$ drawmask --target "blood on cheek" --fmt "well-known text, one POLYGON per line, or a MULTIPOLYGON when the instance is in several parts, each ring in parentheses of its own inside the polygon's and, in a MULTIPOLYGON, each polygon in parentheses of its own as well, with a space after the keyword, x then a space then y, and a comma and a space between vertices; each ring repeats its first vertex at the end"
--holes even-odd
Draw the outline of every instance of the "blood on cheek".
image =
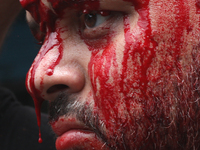
MULTIPOLYGON (((137 26, 141 32, 141 34, 135 36, 131 30, 131 23, 128 15, 124 15, 124 31, 125 45, 123 51, 122 61, 121 62, 122 66, 118 66, 117 59, 118 52, 116 44, 112 42, 113 37, 108 36, 109 40, 103 47, 102 51, 96 51, 94 47, 89 45, 88 46, 92 53, 91 59, 88 66, 90 78, 94 92, 94 98, 95 104, 98 109, 102 119, 109 133, 110 133, 116 137, 121 137, 119 130, 127 128, 127 131, 131 127, 137 128, 137 127, 140 122, 134 122, 134 118, 122 118, 122 114, 121 110, 130 114, 126 116, 132 117, 135 115, 131 113, 131 109, 141 106, 141 110, 144 118, 151 118, 151 116, 154 111, 148 113, 149 108, 153 107, 155 103, 154 99, 150 92, 152 92, 154 87, 149 86, 148 82, 152 82, 149 73, 152 69, 152 65, 158 54, 156 50, 162 51, 163 50, 167 53, 172 53, 173 65, 176 70, 179 77, 183 76, 180 71, 182 69, 179 60, 181 54, 181 50, 185 50, 183 46, 181 46, 184 41, 184 35, 182 31, 187 30, 190 25, 189 23, 188 10, 187 6, 181 0, 179 1, 173 2, 176 10, 174 14, 176 20, 172 20, 174 32, 170 36, 168 40, 171 41, 175 40, 177 42, 170 42, 168 50, 164 47, 158 50, 158 42, 154 40, 151 21, 149 4, 147 0, 142 6, 142 4, 135 8, 139 15, 137 26), (137 99, 132 98, 137 96, 137 99)), ((163 55, 159 65, 162 66, 166 65, 165 57, 163 55)), ((172 71, 171 68, 166 68, 168 72, 172 71)), ((126 1, 132 2, 132 0, 123 0, 126 1)), ((164 5, 162 10, 166 9, 164 5)), ((157 71, 161 73, 161 69, 157 71)), ((153 93, 158 95, 161 93, 153 93)))
MULTIPOLYGON (((123 51, 122 62, 122 68, 119 69, 119 66, 117 62, 117 58, 118 52, 116 44, 112 41, 113 37, 108 36, 106 45, 102 46, 104 49, 101 51, 96 51, 93 47, 89 46, 89 48, 92 52, 92 56, 88 68, 94 92, 94 98, 96 106, 100 109, 99 113, 103 113, 103 119, 105 123, 107 129, 112 133, 117 134, 116 131, 124 124, 121 121, 120 115, 121 113, 119 108, 122 108, 121 104, 125 102, 127 112, 130 112, 130 104, 133 98, 130 96, 131 89, 135 88, 139 88, 140 91, 144 91, 144 94, 139 93, 141 97, 145 98, 145 93, 147 86, 147 76, 146 78, 147 71, 152 61, 155 56, 155 48, 157 45, 157 43, 151 39, 151 31, 149 15, 149 10, 147 7, 139 12, 140 17, 138 22, 138 26, 147 25, 144 29, 142 35, 145 37, 136 37, 132 34, 130 28, 131 24, 129 16, 127 15, 124 16, 124 30, 125 44, 124 49, 120 49, 123 51), (135 61, 136 57, 135 54, 140 53, 140 61, 144 63, 141 65, 135 61), (139 76, 129 75, 133 68, 138 72, 139 76), (127 82, 127 80, 133 81, 135 80, 139 81, 138 86, 133 88, 133 82, 127 82), (130 66, 129 61, 130 60, 135 63, 134 66, 130 66), (146 52, 148 49, 150 52, 148 55, 146 52), (141 40, 134 40, 134 38, 137 38, 141 40), (142 38, 145 41, 141 41, 142 38), (115 120, 114 123, 111 121, 115 120)), ((123 122, 129 122, 127 120, 123 122)))

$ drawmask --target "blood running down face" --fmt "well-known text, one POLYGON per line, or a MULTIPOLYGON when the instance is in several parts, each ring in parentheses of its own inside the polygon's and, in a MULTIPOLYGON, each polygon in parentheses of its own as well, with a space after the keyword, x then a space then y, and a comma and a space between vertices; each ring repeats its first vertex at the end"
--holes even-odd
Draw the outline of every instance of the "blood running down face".
POLYGON ((27 75, 27 89, 34 99, 39 127, 40 125, 40 107, 43 100, 48 100, 50 104, 50 125, 57 136, 56 145, 57 150, 76 149, 112 149, 116 150, 137 149, 198 149, 200 145, 199 125, 200 121, 199 101, 200 97, 199 88, 200 65, 199 61, 200 5, 199 0, 76 0, 21 0, 21 4, 27 11, 27 19, 35 37, 43 44, 27 75))

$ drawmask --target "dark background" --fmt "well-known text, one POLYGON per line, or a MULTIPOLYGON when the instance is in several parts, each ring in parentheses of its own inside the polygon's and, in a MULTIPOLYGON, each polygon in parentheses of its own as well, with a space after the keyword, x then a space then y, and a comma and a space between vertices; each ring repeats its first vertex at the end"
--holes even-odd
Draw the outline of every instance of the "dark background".
MULTIPOLYGON (((33 100, 27 92, 25 86, 25 82, 26 74, 28 71, 32 63, 40 48, 40 45, 37 44, 37 42, 32 35, 25 18, 25 11, 22 11, 17 18, 11 27, 9 31, 2 47, 0 51, 0 85, 4 87, 6 87, 13 91, 20 102, 25 105, 34 106, 33 100)), ((47 112, 47 103, 44 103, 42 107, 42 112, 47 112)))

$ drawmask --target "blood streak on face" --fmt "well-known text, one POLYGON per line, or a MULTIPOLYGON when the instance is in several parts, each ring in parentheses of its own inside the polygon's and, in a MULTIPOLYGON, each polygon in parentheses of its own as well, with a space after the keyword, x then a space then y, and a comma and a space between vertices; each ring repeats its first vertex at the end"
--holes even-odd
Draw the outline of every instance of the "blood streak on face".
POLYGON ((27 75, 26 86, 30 88, 27 88, 27 89, 34 101, 37 118, 37 120, 39 128, 39 143, 42 143, 40 127, 41 123, 41 107, 42 103, 44 100, 41 96, 41 92, 43 89, 43 79, 41 79, 40 88, 41 89, 37 89, 35 86, 35 74, 38 67, 41 62, 47 53, 53 49, 57 47, 58 51, 58 54, 57 59, 50 64, 47 65, 49 65, 46 71, 46 75, 50 76, 53 75, 54 69, 59 63, 63 56, 63 43, 62 39, 60 35, 60 29, 56 29, 55 26, 55 22, 57 18, 57 17, 62 18, 63 12, 62 12, 65 8, 70 7, 77 9, 97 10, 99 7, 99 1, 88 1, 78 2, 83 4, 78 6, 76 1, 67 0, 63 1, 55 0, 47 0, 49 1, 56 12, 56 14, 51 11, 41 0, 20 0, 21 5, 27 10, 31 13, 32 16, 39 25, 40 23, 40 30, 45 33, 46 33, 46 37, 43 45, 38 55, 38 57, 33 63, 27 75))
POLYGON ((54 24, 56 17, 40 0, 34 0, 30 1, 22 0, 20 1, 22 5, 22 6, 28 10, 35 19, 36 22, 40 23, 40 25, 41 31, 46 32, 46 28, 48 28, 48 32, 46 36, 46 39, 42 48, 38 55, 38 58, 33 62, 32 66, 27 75, 27 78, 26 85, 28 87, 28 84, 30 88, 27 88, 28 91, 31 95, 34 101, 37 118, 37 120, 39 128, 39 143, 41 143, 42 142, 41 135, 40 127, 41 123, 41 107, 43 100, 41 96, 41 91, 43 87, 43 80, 41 80, 40 87, 40 89, 36 89, 34 82, 35 82, 35 73, 40 63, 43 59, 46 54, 51 50, 56 47, 59 47, 57 48, 59 52, 56 60, 54 61, 50 64, 49 65, 47 69, 47 75, 52 75, 55 67, 60 61, 62 59, 63 53, 62 39, 60 38, 59 29, 55 30, 54 28, 54 24))
MULTIPOLYGON (((132 145, 132 147, 136 147, 143 142, 148 135, 148 128, 153 124, 159 121, 155 119, 156 117, 167 122, 168 116, 162 116, 163 114, 158 105, 154 98, 157 96, 162 96, 162 93, 153 93, 154 87, 149 86, 151 82, 156 83, 160 78, 158 77, 162 75, 162 70, 158 70, 158 73, 156 77, 151 76, 156 58, 159 54, 156 50, 158 46, 158 42, 154 40, 154 34, 151 27, 152 21, 150 15, 149 0, 146 0, 139 4, 140 3, 135 4, 132 0, 123 0, 134 3, 135 8, 139 15, 137 25, 142 33, 136 37, 131 30, 131 23, 128 15, 124 15, 124 30, 125 44, 124 48, 121 73, 117 70, 118 67, 116 55, 117 55, 116 46, 110 39, 112 39, 111 35, 107 37, 107 43, 103 47, 103 51, 96 51, 94 46, 87 45, 92 52, 92 54, 88 69, 94 92, 94 98, 96 107, 101 111, 98 112, 105 123, 111 146, 118 144, 117 147, 122 150, 124 145, 119 141, 125 141, 127 145, 132 145), (131 131, 136 132, 132 135, 128 135, 131 131), (136 141, 134 139, 139 139, 134 143, 130 141, 136 141), (149 111, 153 108, 158 110, 149 111), (125 133, 123 138, 122 133, 125 133), (158 114, 154 113, 158 111, 158 114)), ((181 51, 185 51, 184 44, 184 35, 183 31, 190 29, 189 18, 189 9, 186 2, 182 0, 171 2, 175 7, 175 21, 173 25, 173 32, 169 40, 171 45, 168 49, 164 47, 158 51, 164 51, 172 54, 172 63, 167 64, 165 57, 161 55, 162 59, 159 63, 160 66, 166 66, 166 71, 173 73, 176 72, 178 77, 182 78, 182 68, 180 62, 181 51)), ((146 146, 148 147, 149 142, 146 146)))
MULTIPOLYGON (((103 113, 103 118, 105 122, 108 131, 107 135, 112 135, 108 138, 114 138, 113 134, 117 136, 114 137, 122 138, 120 132, 122 128, 127 132, 131 130, 131 127, 136 127, 136 124, 130 118, 123 116, 121 111, 127 112, 129 117, 131 116, 130 111, 131 104, 133 100, 131 93, 133 89, 133 82, 134 80, 138 81, 137 86, 140 90, 139 94, 141 98, 145 99, 147 98, 146 93, 148 80, 146 74, 150 64, 155 56, 155 48, 158 44, 151 38, 151 24, 149 16, 148 1, 141 6, 137 5, 136 9, 140 16, 138 23, 138 26, 144 31, 143 36, 144 41, 138 40, 135 42, 133 42, 134 37, 130 30, 130 23, 129 16, 125 15, 124 18, 124 25, 125 47, 122 65, 121 73, 119 73, 117 68, 119 67, 116 61, 116 49, 115 44, 111 40, 113 35, 107 36, 107 42, 104 48, 103 52, 94 50, 92 46, 88 48, 92 51, 92 56, 89 65, 89 72, 92 83, 93 89, 95 94, 95 101, 96 107, 100 108, 100 112, 103 113), (142 64, 138 64, 135 60, 137 59, 135 54, 139 53, 142 64), (134 73, 131 69, 136 68, 138 68, 134 70, 138 72, 138 76, 133 76, 129 73, 134 73), (129 65, 130 59, 133 63, 134 67, 129 65), (112 76, 112 81, 110 81, 110 76, 112 76), (139 9, 140 6, 144 9, 139 9), (100 88, 98 87, 100 83, 100 88)), ((117 145, 117 147, 123 149, 123 145, 117 145)), ((115 143, 110 143, 111 145, 115 145, 115 143)), ((117 140, 121 141, 124 139, 119 139, 117 140)))
POLYGON ((196 0, 197 13, 199 14, 200 12, 200 0, 196 0))
MULTIPOLYGON (((94 100, 94 110, 96 114, 105 125, 105 130, 108 140, 107 144, 111 147, 116 147, 124 150, 124 146, 141 149, 155 149, 155 145, 160 147, 160 139, 166 140, 159 133, 161 128, 168 127, 171 122, 171 109, 174 108, 174 93, 178 93, 173 88, 172 83, 180 86, 183 75, 183 65, 181 61, 183 55, 187 50, 188 35, 193 29, 189 15, 191 13, 188 6, 189 0, 173 0, 169 1, 161 0, 129 0, 123 0, 123 1, 132 3, 139 17, 135 26, 133 24, 131 15, 127 14, 123 14, 123 33, 116 43, 115 38, 116 32, 110 32, 106 35, 96 40, 86 39, 80 37, 88 47, 91 53, 91 57, 87 68, 91 83, 92 92, 94 100), (163 16, 158 13, 163 10, 166 12, 163 16), (118 43, 125 45, 120 47, 120 50, 118 43)), ((56 18, 62 19, 62 10, 68 7, 72 7, 87 14, 91 10, 99 10, 100 5, 98 1, 48 0, 55 12, 54 13, 43 4, 42 1, 36 0, 29 1, 21 0, 22 5, 27 9, 41 26, 42 31, 47 32, 44 44, 40 51, 27 76, 27 86, 29 91, 34 99, 39 123, 40 117, 40 109, 42 101, 41 92, 43 89, 43 79, 41 79, 39 90, 35 86, 35 74, 38 67, 48 53, 53 49, 58 49, 56 60, 51 62, 46 69, 46 75, 49 76, 53 75, 54 69, 62 59, 64 43, 60 34, 61 30, 55 24, 56 18)), ((165 130, 170 136, 175 138, 177 133, 170 128, 165 130)), ((181 108, 185 108, 183 95, 178 103, 182 104, 181 108)), ((196 1, 197 12, 199 14, 199 1, 196 1)), ((99 14, 107 15, 106 10, 99 14)))

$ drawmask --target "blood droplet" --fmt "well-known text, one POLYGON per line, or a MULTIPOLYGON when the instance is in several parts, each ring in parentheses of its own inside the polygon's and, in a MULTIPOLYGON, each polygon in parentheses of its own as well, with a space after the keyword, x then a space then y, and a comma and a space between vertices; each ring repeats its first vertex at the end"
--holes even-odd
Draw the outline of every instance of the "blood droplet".
POLYGON ((44 142, 43 141, 41 137, 41 130, 39 128, 39 137, 38 142, 40 143, 44 142))

